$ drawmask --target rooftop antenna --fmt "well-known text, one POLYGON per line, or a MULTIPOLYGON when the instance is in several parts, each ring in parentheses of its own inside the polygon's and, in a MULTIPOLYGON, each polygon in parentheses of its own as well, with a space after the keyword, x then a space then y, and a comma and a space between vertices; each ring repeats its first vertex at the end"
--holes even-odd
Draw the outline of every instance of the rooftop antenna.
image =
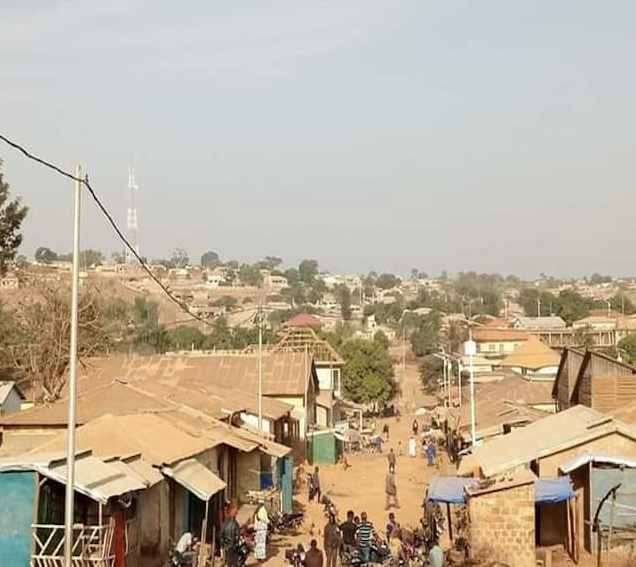
MULTIPOLYGON (((128 238, 133 248, 138 255, 140 254, 138 226, 138 219, 135 198, 135 194, 138 189, 134 176, 134 168, 132 164, 128 167, 128 198, 127 221, 127 226, 128 238)), ((131 264, 137 261, 132 252, 126 249, 126 263, 131 264)))

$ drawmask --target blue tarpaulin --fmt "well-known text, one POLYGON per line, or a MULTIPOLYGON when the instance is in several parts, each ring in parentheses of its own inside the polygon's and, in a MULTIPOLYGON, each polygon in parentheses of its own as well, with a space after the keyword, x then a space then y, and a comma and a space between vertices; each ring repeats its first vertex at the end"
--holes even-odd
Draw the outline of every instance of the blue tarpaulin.
MULTIPOLYGON (((462 504, 466 502, 464 487, 479 483, 478 479, 452 476, 433 476, 430 481, 428 499, 435 502, 458 504, 462 504)), ((538 479, 535 482, 535 503, 540 504, 558 503, 569 499, 575 496, 572 485, 572 482, 569 476, 563 476, 554 478, 538 479)))
POLYGON ((538 479, 535 482, 535 503, 540 504, 558 503, 575 497, 572 482, 569 476, 563 476, 561 477, 538 479))
POLYGON ((433 476, 430 480, 428 499, 432 501, 446 503, 460 504, 465 503, 465 497, 464 486, 478 483, 477 479, 451 476, 433 476))

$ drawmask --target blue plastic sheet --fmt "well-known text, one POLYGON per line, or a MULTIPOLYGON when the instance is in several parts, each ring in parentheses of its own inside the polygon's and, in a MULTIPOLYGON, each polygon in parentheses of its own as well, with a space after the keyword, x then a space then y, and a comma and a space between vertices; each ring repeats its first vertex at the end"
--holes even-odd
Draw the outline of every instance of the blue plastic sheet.
POLYGON ((561 477, 538 479, 535 482, 535 503, 540 504, 558 503, 575 497, 572 482, 569 476, 563 476, 561 477))
POLYGON ((476 479, 470 478, 451 476, 432 476, 430 480, 428 499, 432 501, 446 503, 459 504, 466 503, 464 487, 478 482, 476 479))

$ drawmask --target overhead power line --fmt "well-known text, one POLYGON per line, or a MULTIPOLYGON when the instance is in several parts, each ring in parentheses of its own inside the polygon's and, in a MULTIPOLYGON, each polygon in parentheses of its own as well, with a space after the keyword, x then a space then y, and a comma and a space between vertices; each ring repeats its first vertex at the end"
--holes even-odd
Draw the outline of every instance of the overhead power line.
POLYGON ((107 220, 113 230, 126 247, 139 263, 142 268, 167 296, 172 301, 178 305, 182 310, 195 320, 209 326, 214 326, 208 320, 190 310, 186 304, 172 293, 157 277, 125 236, 110 213, 97 195, 90 182, 87 175, 82 179, 56 165, 31 153, 23 146, 0 134, 0 139, 7 144, 21 153, 30 160, 34 161, 47 168, 52 170, 61 175, 75 181, 79 182, 86 187, 91 197, 107 220))

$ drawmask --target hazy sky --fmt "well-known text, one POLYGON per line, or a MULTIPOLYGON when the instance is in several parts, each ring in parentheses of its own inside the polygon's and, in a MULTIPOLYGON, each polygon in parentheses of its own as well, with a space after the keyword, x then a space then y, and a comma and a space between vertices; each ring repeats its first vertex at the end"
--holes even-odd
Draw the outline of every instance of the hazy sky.
MULTIPOLYGON (((150 257, 168 256, 180 245, 195 259, 206 249, 216 249, 224 259, 251 261, 272 253, 283 257, 288 264, 310 256, 332 271, 388 270, 406 273, 413 267, 432 272, 477 269, 530 276, 538 274, 636 273, 633 263, 636 193, 636 80, 634 71, 636 4, 633 0, 467 1, 330 0, 165 2, 132 0, 91 1, 3 0, 0 6, 0 131, 69 169, 80 161, 108 206, 125 226, 127 165, 132 155, 137 173, 142 252, 150 257)), ((30 207, 23 252, 30 254, 42 244, 63 252, 71 249, 71 185, 0 145, 6 178, 30 207)), ((91 203, 84 202, 83 247, 96 247, 108 254, 121 247, 91 203)))

